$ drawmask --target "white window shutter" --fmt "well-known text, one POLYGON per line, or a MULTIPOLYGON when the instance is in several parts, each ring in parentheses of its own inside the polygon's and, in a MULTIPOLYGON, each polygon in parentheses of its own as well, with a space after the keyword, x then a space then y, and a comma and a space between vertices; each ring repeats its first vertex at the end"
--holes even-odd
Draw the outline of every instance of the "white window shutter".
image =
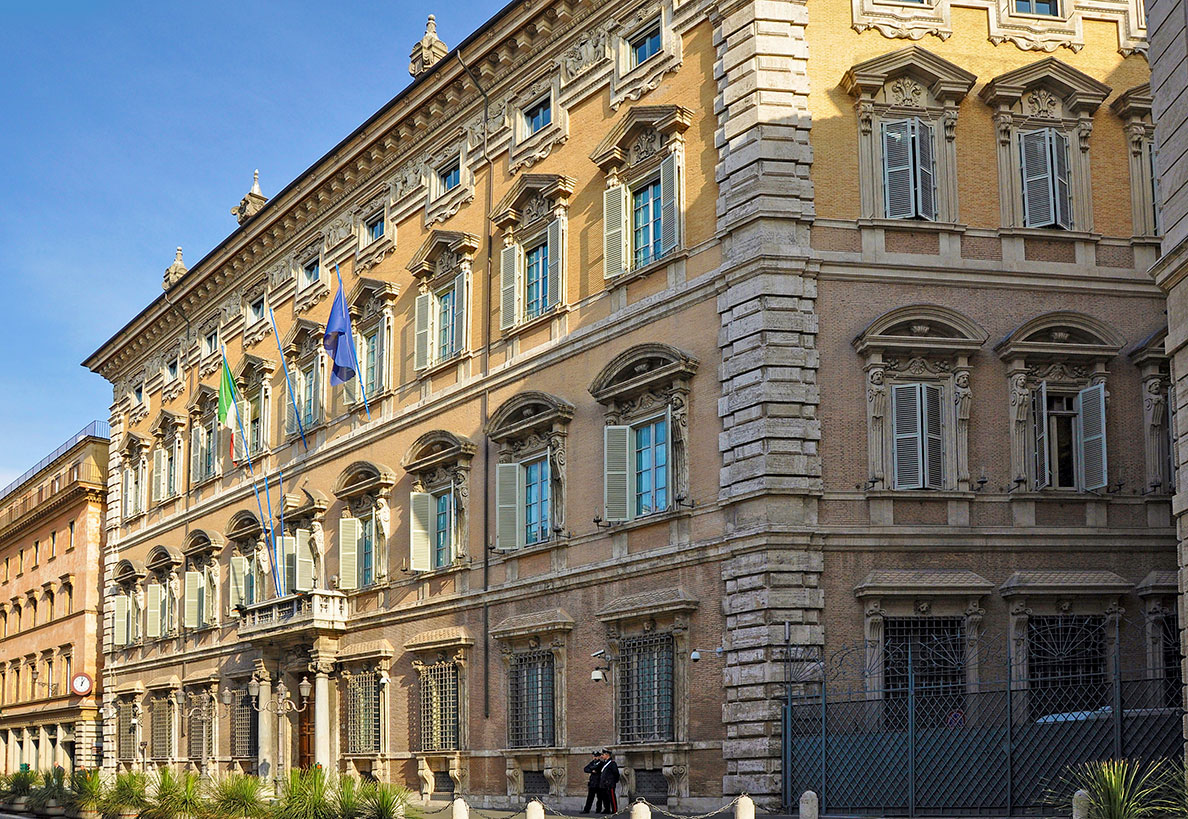
POLYGON ((547 298, 544 304, 546 309, 555 305, 564 303, 562 296, 562 268, 564 256, 561 219, 553 219, 548 226, 546 236, 548 261, 547 280, 547 298))
POLYGON ((429 571, 432 567, 432 536, 433 508, 432 497, 428 492, 411 492, 410 499, 410 571, 429 571))
POLYGON ((295 580, 296 537, 290 536, 282 536, 279 540, 276 571, 278 576, 281 581, 283 588, 278 591, 278 597, 285 596, 292 593, 294 589, 290 587, 290 582, 295 580), (291 572, 289 566, 293 567, 291 572))
POLYGON ((145 631, 147 638, 156 639, 161 636, 161 603, 163 595, 163 589, 160 583, 152 582, 146 586, 146 620, 145 631))
POLYGON ((921 437, 921 384, 905 384, 892 386, 892 408, 893 428, 892 459, 894 466, 894 489, 923 489, 923 449, 921 437))
POLYGON ((152 490, 152 501, 155 503, 161 500, 164 496, 165 460, 165 450, 159 447, 154 452, 152 490))
POLYGON ((311 417, 314 424, 321 422, 323 409, 322 404, 322 373, 324 360, 320 352, 312 370, 313 378, 312 401, 312 408, 311 417))
POLYGON ((1047 391, 1046 382, 1040 382, 1039 389, 1032 392, 1032 420, 1034 448, 1034 488, 1038 490, 1051 486, 1051 467, 1049 454, 1047 402, 1047 391))
POLYGON ((467 349, 468 332, 467 283, 465 274, 459 273, 455 276, 454 297, 454 350, 459 351, 467 349))
POLYGON ((241 555, 232 555, 230 559, 230 606, 232 611, 245 603, 245 582, 248 569, 248 559, 241 555))
POLYGON ((622 425, 609 425, 604 428, 604 496, 605 518, 608 522, 625 521, 631 518, 633 473, 631 461, 631 427, 622 425))
POLYGON ((1055 222, 1066 230, 1072 229, 1073 225, 1071 191, 1069 177, 1069 143, 1066 135, 1053 129, 1049 129, 1054 177, 1055 222))
POLYGON ((612 278, 625 272, 628 255, 627 244, 627 192, 625 186, 615 185, 607 188, 604 192, 604 278, 612 278))
POLYGON ((184 576, 184 616, 183 623, 186 629, 197 629, 200 624, 200 611, 199 596, 204 579, 203 573, 196 571, 185 571, 184 576))
POLYGON ((428 367, 430 362, 431 320, 432 294, 424 293, 417 296, 415 302, 415 334, 414 369, 422 369, 428 367))
POLYGON ((679 232, 680 213, 678 209, 679 183, 679 169, 676 156, 670 154, 661 162, 660 171, 661 203, 661 252, 666 255, 674 250, 679 244, 680 239, 679 232))
POLYGON ((191 482, 197 482, 201 477, 200 472, 203 431, 202 427, 199 425, 193 428, 190 438, 191 470, 191 482))
POLYGON ((374 388, 377 392, 385 389, 388 382, 386 371, 387 361, 386 347, 388 334, 387 329, 387 320, 384 316, 379 322, 377 330, 377 337, 375 351, 375 381, 374 388))
POLYGON ((361 532, 361 526, 359 520, 353 517, 342 517, 339 522, 338 540, 339 558, 339 579, 338 584, 340 589, 351 590, 358 587, 358 543, 361 532))
POLYGON ((501 307, 500 320, 500 329, 505 330, 514 326, 517 322, 519 314, 520 248, 516 243, 503 247, 500 253, 500 303, 501 307))
POLYGON ((932 221, 937 220, 934 147, 933 138, 934 130, 932 126, 916 119, 915 123, 916 137, 916 158, 917 216, 932 221))
POLYGON ((311 531, 307 529, 297 529, 295 543, 295 591, 311 591, 314 587, 313 579, 314 569, 314 563, 311 545, 311 531))
POLYGON ((1080 452, 1081 489, 1092 490, 1106 487, 1108 483, 1108 469, 1106 443, 1106 416, 1105 385, 1100 383, 1081 390, 1077 397, 1077 439, 1080 452))
POLYGON ((913 120, 899 120, 882 123, 884 192, 885 218, 911 218, 915 216, 915 172, 913 168, 912 126, 913 120))
POLYGON ((523 466, 517 463, 496 465, 496 548, 503 550, 518 548, 524 545, 524 487, 523 466))
MULTIPOLYGON (((102 649, 105 654, 110 652, 114 649, 115 643, 115 606, 116 597, 108 597, 108 603, 104 605, 103 618, 102 641, 102 649)), ((9 633, 15 633, 15 620, 14 627, 9 633)))
POLYGON ((121 592, 113 598, 113 645, 118 647, 125 646, 129 643, 129 599, 127 595, 121 592))
POLYGON ((1039 227, 1051 225, 1054 216, 1052 170, 1050 166, 1049 129, 1043 129, 1019 134, 1023 203, 1023 217, 1024 227, 1039 227))
POLYGON ((922 419, 924 423, 923 437, 925 454, 925 487, 932 489, 944 489, 943 387, 933 384, 923 384, 922 419))

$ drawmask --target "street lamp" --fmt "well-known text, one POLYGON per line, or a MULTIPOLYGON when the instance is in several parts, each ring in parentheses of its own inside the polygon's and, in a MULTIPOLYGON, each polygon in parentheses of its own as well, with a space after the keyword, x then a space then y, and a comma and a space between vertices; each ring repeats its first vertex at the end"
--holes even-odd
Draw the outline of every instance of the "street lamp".
MULTIPOLYGON (((279 716, 295 713, 300 713, 308 710, 313 687, 307 677, 303 677, 298 686, 301 704, 294 701, 283 681, 279 681, 271 699, 260 703, 261 686, 258 680, 254 677, 249 680, 247 687, 249 703, 256 712, 266 712, 276 715, 279 723, 279 716)), ((283 745, 278 737, 277 747, 278 753, 277 768, 278 772, 283 769, 284 763, 283 745)), ((224 688, 223 695, 224 702, 229 702, 232 696, 230 689, 224 688)))
POLYGON ((210 741, 211 718, 217 714, 217 702, 213 694, 208 691, 199 696, 198 704, 187 709, 187 695, 183 689, 179 688, 174 691, 175 702, 186 718, 187 726, 190 718, 199 713, 207 718, 201 720, 202 724, 202 747, 200 761, 200 773, 203 777, 208 775, 208 748, 210 741))

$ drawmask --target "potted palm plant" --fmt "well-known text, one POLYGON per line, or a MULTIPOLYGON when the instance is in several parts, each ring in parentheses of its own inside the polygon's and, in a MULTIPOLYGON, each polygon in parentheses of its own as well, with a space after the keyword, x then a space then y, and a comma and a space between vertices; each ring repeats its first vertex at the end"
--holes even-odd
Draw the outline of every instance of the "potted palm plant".
POLYGON ((155 774, 150 791, 147 807, 140 812, 143 819, 200 819, 207 811, 200 778, 192 771, 178 772, 169 767, 163 767, 155 774))
POLYGON ((369 786, 366 790, 363 800, 363 808, 359 819, 415 819, 415 813, 410 810, 410 793, 407 789, 393 785, 377 783, 369 786))
POLYGON ((66 780, 66 772, 64 768, 56 767, 41 775, 42 782, 32 790, 28 799, 28 806, 36 812, 45 816, 64 816, 66 812, 65 806, 69 791, 66 780))
POLYGON ((29 770, 20 770, 10 776, 8 784, 8 802, 14 812, 22 812, 26 810, 29 797, 36 783, 36 774, 29 770))
POLYGON ((126 771, 118 773, 111 786, 103 796, 101 811, 103 819, 138 819, 140 813, 150 806, 147 791, 147 779, 144 773, 137 771, 126 771))
POLYGON ((66 804, 72 816, 78 819, 99 819, 103 802, 104 790, 100 771, 96 769, 78 769, 73 772, 70 779, 70 786, 66 800, 66 804))
POLYGON ((258 777, 234 772, 214 780, 208 787, 208 804, 212 815, 218 819, 261 819, 268 813, 268 805, 265 798, 264 785, 258 777))

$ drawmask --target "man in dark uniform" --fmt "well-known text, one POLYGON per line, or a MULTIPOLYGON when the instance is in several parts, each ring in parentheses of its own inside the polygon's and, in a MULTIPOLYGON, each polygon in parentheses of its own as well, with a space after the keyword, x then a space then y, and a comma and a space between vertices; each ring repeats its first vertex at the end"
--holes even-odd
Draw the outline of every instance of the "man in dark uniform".
POLYGON ((603 763, 600 752, 595 752, 592 758, 584 768, 584 772, 590 774, 588 781, 588 794, 582 813, 586 814, 590 813, 591 807, 597 798, 596 813, 603 813, 603 802, 600 787, 600 774, 603 763))
POLYGON ((617 804, 616 788, 620 778, 619 770, 608 749, 603 749, 601 756, 603 761, 599 776, 600 782, 601 797, 603 801, 604 813, 611 814, 617 813, 618 809, 617 804))

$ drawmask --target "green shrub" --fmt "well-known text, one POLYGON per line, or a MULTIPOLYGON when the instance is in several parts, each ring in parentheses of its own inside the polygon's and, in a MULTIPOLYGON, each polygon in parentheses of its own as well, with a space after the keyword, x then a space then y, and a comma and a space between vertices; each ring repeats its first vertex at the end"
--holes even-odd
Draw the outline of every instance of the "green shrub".
POLYGON ((118 773, 110 788, 106 790, 102 799, 100 809, 105 819, 117 819, 122 812, 143 811, 150 807, 150 803, 147 792, 147 778, 144 773, 137 771, 126 771, 118 773))
POLYGON ((41 774, 42 783, 33 789, 29 796, 28 805, 35 809, 44 809, 52 803, 59 805, 65 805, 69 795, 69 789, 66 782, 66 772, 64 768, 57 767, 41 774))
POLYGON ((1076 792, 1083 791, 1089 796, 1089 819, 1152 819, 1168 813, 1174 809, 1173 768, 1162 760, 1150 763, 1127 759, 1108 759, 1070 766, 1058 786, 1048 792, 1048 802, 1068 811, 1076 792))
POLYGON ((212 815, 218 819, 260 819, 268 813, 268 805, 265 799, 263 783, 256 777, 238 773, 230 773, 211 781, 208 790, 208 800, 212 815))
POLYGON ((280 798, 274 810, 278 819, 337 819, 336 803, 333 799, 333 789, 326 773, 321 767, 307 770, 292 770, 282 786, 280 798))
POLYGON ((28 797, 37 783, 37 773, 27 770, 23 770, 15 772, 9 776, 6 792, 9 798, 28 797))
POLYGON ((72 812, 95 811, 101 810, 103 801, 104 789, 101 774, 98 769, 77 769, 71 774, 69 791, 66 801, 66 805, 72 812))
POLYGON ((180 816, 205 817, 208 811, 200 779, 197 774, 187 771, 180 773, 169 767, 163 767, 155 774, 148 806, 141 814, 144 819, 173 819, 180 816))
POLYGON ((402 817, 409 819, 416 819, 416 813, 410 809, 411 794, 407 789, 399 786, 384 784, 376 784, 368 786, 363 801, 363 808, 359 819, 398 819, 402 817))

